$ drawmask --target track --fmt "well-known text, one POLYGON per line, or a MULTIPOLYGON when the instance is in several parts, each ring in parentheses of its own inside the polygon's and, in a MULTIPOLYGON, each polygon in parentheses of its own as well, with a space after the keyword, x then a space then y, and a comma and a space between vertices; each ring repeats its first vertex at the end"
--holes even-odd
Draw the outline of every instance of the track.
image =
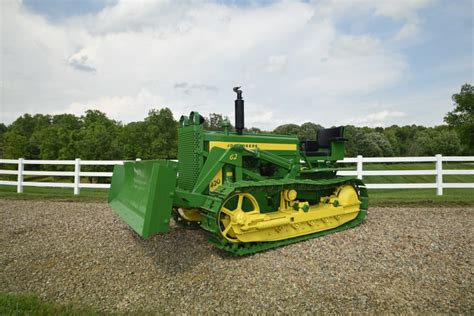
POLYGON ((253 182, 255 181, 243 181, 221 186, 217 190, 213 192, 213 196, 218 200, 205 210, 204 216, 205 220, 200 224, 204 229, 209 232, 209 240, 217 247, 227 251, 236 255, 245 255, 276 248, 302 241, 349 229, 361 224, 366 215, 368 207, 368 197, 367 190, 361 180, 344 177, 339 178, 334 178, 318 180, 272 180, 253 182), (306 191, 331 190, 342 184, 350 184, 358 188, 360 198, 362 202, 360 211, 357 217, 353 220, 335 228, 298 237, 278 241, 245 243, 233 244, 225 240, 219 232, 219 211, 224 201, 236 191, 257 193, 258 192, 280 192, 287 189, 293 189, 306 191))

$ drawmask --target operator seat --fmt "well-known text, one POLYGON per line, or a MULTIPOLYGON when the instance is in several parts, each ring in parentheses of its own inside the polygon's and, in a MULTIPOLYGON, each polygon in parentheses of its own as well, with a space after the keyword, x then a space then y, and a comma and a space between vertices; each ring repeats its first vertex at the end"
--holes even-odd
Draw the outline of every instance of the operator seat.
POLYGON ((316 141, 308 140, 302 141, 301 143, 304 152, 306 156, 331 156, 331 143, 335 141, 347 141, 347 139, 343 137, 344 131, 344 126, 340 126, 332 128, 324 129, 319 129, 317 133, 316 141))

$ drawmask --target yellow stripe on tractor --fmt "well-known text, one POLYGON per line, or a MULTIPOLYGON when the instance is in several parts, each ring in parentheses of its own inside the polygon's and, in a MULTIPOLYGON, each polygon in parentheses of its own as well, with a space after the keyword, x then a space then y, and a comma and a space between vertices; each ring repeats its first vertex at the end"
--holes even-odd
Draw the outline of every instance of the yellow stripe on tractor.
POLYGON ((209 150, 213 148, 213 147, 217 147, 225 149, 229 148, 233 145, 239 144, 243 146, 248 149, 257 149, 273 151, 297 151, 297 145, 295 144, 268 143, 245 142, 247 143, 236 142, 210 141, 209 144, 209 150))

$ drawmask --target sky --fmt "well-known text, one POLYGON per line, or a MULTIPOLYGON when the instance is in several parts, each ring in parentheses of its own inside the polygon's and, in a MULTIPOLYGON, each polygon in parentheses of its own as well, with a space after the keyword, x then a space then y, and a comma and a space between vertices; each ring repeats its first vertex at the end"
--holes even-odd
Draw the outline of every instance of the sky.
POLYGON ((454 107, 451 97, 465 83, 473 84, 473 0, 430 0, 264 1, 80 0, 1 0, 0 122, 9 124, 24 113, 60 114, 65 113, 83 114, 88 109, 98 109, 113 119, 126 123, 145 119, 150 108, 171 108, 176 119, 194 110, 204 114, 221 113, 233 120, 235 94, 231 89, 242 85, 246 126, 270 130, 281 124, 312 122, 328 127, 336 125, 381 126, 416 124, 431 126, 442 124, 444 115, 454 107))

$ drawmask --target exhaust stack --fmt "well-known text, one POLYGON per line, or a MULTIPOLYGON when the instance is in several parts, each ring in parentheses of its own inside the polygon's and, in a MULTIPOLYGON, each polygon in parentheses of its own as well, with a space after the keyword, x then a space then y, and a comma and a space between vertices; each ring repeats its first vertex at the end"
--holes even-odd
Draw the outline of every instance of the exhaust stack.
POLYGON ((239 87, 234 87, 233 90, 237 94, 237 98, 235 101, 235 129, 237 133, 237 134, 241 135, 244 128, 244 101, 242 98, 242 92, 239 87))

